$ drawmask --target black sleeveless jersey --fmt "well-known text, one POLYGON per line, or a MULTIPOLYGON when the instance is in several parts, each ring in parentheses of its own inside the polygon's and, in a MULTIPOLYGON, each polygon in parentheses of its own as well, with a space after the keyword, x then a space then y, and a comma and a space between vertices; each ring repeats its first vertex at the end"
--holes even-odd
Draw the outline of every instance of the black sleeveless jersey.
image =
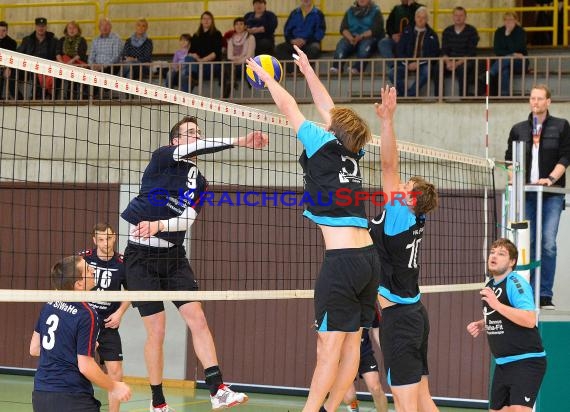
POLYGON ((400 200, 393 200, 386 205, 382 213, 370 222, 370 233, 380 257, 381 267, 381 279, 379 289, 379 294, 392 302, 402 304, 411 304, 419 301, 420 295, 418 282, 420 265, 419 258, 419 253, 425 225, 425 216, 416 216, 407 204, 401 204, 400 200))
MULTIPOLYGON (((200 198, 207 190, 208 182, 199 170, 196 164, 189 159, 195 156, 205 153, 209 153, 233 147, 234 146, 222 143, 213 144, 207 141, 199 140, 196 144, 160 147, 152 155, 151 160, 143 174, 139 195, 130 201, 126 209, 122 212, 121 217, 131 224, 135 225, 142 221, 148 221, 165 220, 179 216, 189 207, 193 208, 198 215, 202 205, 200 198)), ((159 232, 155 236, 177 245, 183 245, 187 231, 173 231, 171 232, 159 232)))
MULTIPOLYGON (((495 356, 497 364, 502 364, 528 358, 546 356, 537 327, 529 328, 518 325, 491 308, 483 300, 483 310, 486 332, 491 352, 495 356)), ((498 283, 491 279, 486 286, 492 288, 500 303, 505 305, 524 310, 535 310, 532 289, 528 282, 515 272, 511 273, 498 283)))
POLYGON ((334 135, 309 121, 305 121, 301 126, 297 134, 305 148, 299 160, 304 172, 304 194, 302 199, 305 209, 303 215, 318 224, 328 226, 349 226, 366 228, 368 225, 363 201, 355 202, 356 193, 362 191, 362 179, 359 165, 359 161, 365 152, 357 154, 348 151, 334 135))
MULTIPOLYGON (((108 261, 103 260, 98 257, 95 248, 82 251, 78 254, 94 269, 95 283, 95 290, 120 291, 124 286, 126 289, 126 277, 122 254, 117 253, 108 261)), ((92 302, 89 304, 97 310, 101 324, 104 325, 104 320, 118 309, 122 302, 92 302)))

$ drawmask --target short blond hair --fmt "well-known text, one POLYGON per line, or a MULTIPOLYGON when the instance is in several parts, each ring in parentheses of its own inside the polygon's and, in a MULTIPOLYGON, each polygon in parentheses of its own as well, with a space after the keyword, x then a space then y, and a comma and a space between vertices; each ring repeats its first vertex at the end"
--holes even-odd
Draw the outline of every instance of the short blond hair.
POLYGON ((360 117, 354 110, 346 107, 335 107, 330 111, 331 119, 331 123, 329 129, 343 145, 345 148, 354 153, 358 153, 372 138, 371 132, 369 127, 365 120, 360 117))

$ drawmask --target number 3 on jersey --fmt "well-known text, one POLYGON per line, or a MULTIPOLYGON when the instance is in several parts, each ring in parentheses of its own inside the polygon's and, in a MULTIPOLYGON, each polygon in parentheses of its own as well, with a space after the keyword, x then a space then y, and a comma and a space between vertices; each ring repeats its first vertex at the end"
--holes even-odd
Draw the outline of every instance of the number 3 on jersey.
POLYGON ((408 268, 413 268, 413 269, 417 268, 417 257, 419 249, 419 245, 422 239, 420 238, 418 239, 414 239, 411 243, 406 245, 406 249, 411 249, 411 252, 408 265, 408 268))
POLYGON ((48 317, 46 321, 47 326, 48 324, 47 335, 43 335, 42 342, 42 347, 47 350, 53 349, 55 342, 55 336, 54 332, 55 332, 57 328, 59 323, 59 319, 57 315, 53 314, 48 317))

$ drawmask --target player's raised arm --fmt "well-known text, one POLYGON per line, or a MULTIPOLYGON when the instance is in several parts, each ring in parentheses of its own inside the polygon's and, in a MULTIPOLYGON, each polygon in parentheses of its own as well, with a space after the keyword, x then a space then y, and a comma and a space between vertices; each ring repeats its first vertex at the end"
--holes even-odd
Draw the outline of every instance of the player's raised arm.
POLYGON ((296 101, 276 80, 252 59, 251 58, 247 60, 247 65, 252 71, 256 73, 259 79, 264 82, 281 113, 285 115, 294 128, 295 132, 297 132, 305 119, 298 106, 296 101))
POLYGON ((397 144, 394 129, 394 116, 397 104, 397 97, 396 88, 387 86, 381 89, 381 103, 375 105, 376 113, 381 121, 381 144, 380 151, 382 174, 382 182, 384 191, 390 193, 399 192, 400 186, 399 157, 398 158, 397 144))
POLYGON ((313 98, 313 100, 325 124, 330 126, 330 120, 331 118, 330 111, 335 105, 330 95, 310 64, 306 55, 298 46, 294 45, 297 54, 293 56, 296 64, 305 77, 313 98))

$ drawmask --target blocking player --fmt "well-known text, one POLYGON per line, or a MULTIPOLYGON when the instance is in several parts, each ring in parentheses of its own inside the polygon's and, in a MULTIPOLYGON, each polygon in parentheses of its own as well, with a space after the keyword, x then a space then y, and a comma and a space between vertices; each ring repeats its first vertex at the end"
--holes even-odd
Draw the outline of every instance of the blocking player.
MULTIPOLYGON (((95 284, 96 290, 120 291, 122 287, 126 287, 126 282, 123 256, 114 251, 117 238, 115 230, 107 223, 97 223, 92 230, 93 241, 96 247, 79 253, 94 270, 95 284)), ((121 338, 118 330, 123 316, 128 307, 130 302, 92 302, 91 306, 97 310, 100 324, 100 332, 97 340, 98 344, 97 350, 101 363, 105 365, 105 369, 111 378, 116 381, 121 381, 123 376, 123 369, 122 364, 123 358, 121 338)), ((120 408, 120 402, 109 393, 109 412, 118 412, 120 408)))
POLYGON ((391 388, 397 412, 431 412, 437 410, 429 392, 427 354, 428 347, 429 321, 427 312, 421 302, 418 282, 419 274, 419 253, 427 214, 437 206, 438 198, 434 185, 419 177, 413 177, 403 184, 400 179, 399 160, 393 123, 397 104, 396 90, 393 86, 381 89, 381 104, 376 104, 376 112, 381 121, 381 158, 383 191, 392 194, 399 192, 404 194, 403 201, 393 200, 387 203, 382 213, 371 221, 370 232, 380 256, 382 276, 378 293, 378 299, 382 308, 381 331, 381 344, 388 383, 391 388))
MULTIPOLYGON (((197 290, 198 286, 186 255, 184 244, 186 233, 200 212, 201 207, 200 196, 207 190, 207 181, 197 167, 196 156, 241 146, 251 148, 262 148, 268 144, 268 136, 258 131, 251 132, 246 136, 238 138, 203 139, 196 117, 183 117, 171 130, 169 138, 170 144, 155 150, 142 178, 139 195, 132 199, 121 215, 130 225, 128 244, 125 251, 125 261, 128 290, 171 290, 190 291, 197 290)), ((214 342, 200 302, 176 301, 174 303, 191 331, 194 350, 203 367, 213 409, 232 407, 246 402, 248 398, 246 394, 234 392, 224 384, 218 362, 214 342)), ((172 412, 166 401, 162 389, 163 361, 163 343, 165 335, 165 316, 163 302, 133 302, 133 306, 138 308, 147 332, 147 338, 144 351, 152 394, 150 412, 172 412)))
POLYGON ((488 261, 488 270, 492 277, 481 292, 483 304, 483 319, 467 324, 467 331, 475 338, 482 332, 486 331, 488 342, 496 363, 490 395, 490 412, 530 412, 536 400, 546 369, 546 356, 536 324, 536 315, 532 287, 522 276, 513 271, 518 258, 517 248, 510 240, 502 238, 492 243, 488 261))
POLYGON ((358 162, 364 154, 362 149, 371 138, 371 132, 364 120, 349 108, 336 107, 328 92, 310 65, 306 54, 294 45, 297 55, 293 56, 300 71, 304 74, 315 104, 326 126, 322 128, 304 118, 294 98, 270 75, 252 59, 248 60, 248 65, 266 85, 279 109, 287 118, 305 148, 299 160, 304 172, 305 191, 314 199, 324 195, 324 204, 309 205, 303 214, 319 226, 323 236, 326 250, 323 263, 315 285, 315 324, 317 332, 317 362, 303 412, 336 411, 358 371, 360 339, 363 327, 370 327, 374 318, 376 289, 379 281, 379 261, 367 229, 368 223, 363 204, 352 201, 351 206, 340 206, 336 199, 327 199, 329 192, 335 197, 337 189, 345 188, 353 193, 362 190, 362 179, 358 162), (323 406, 326 395, 330 393, 323 406))
MULTIPOLYGON (((130 388, 123 382, 114 381, 100 369, 93 357, 99 328, 96 311, 85 302, 47 302, 42 309, 30 342, 30 355, 40 357, 39 364, 34 380, 34 390, 32 396, 33 412, 59 412, 63 410, 72 411, 99 412, 101 403, 94 397, 93 383, 107 390, 112 397, 120 401, 128 401, 131 395, 130 388)), ((52 287, 57 290, 71 290, 82 291, 91 290, 94 286, 93 269, 88 266, 83 258, 78 256, 70 256, 55 264, 51 270, 52 287)))

